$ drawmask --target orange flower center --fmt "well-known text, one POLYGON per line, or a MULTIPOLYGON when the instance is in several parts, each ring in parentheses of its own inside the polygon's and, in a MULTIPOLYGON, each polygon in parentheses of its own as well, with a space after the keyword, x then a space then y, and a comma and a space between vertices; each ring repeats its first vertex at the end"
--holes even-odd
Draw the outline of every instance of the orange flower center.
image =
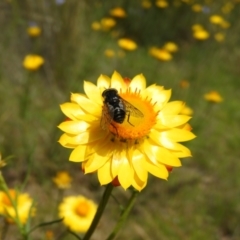
MULTIPOLYGON (((12 206, 11 200, 9 198, 5 193, 4 196, 2 198, 2 203, 8 206, 12 206)), ((9 190, 9 193, 12 199, 14 199, 16 196, 15 190, 9 190)))
POLYGON ((79 202, 75 209, 75 210, 78 215, 83 217, 87 215, 89 211, 89 207, 90 208, 88 203, 86 201, 83 201, 79 202))
POLYGON ((129 103, 133 106, 126 108, 126 115, 123 123, 119 123, 113 122, 109 124, 109 128, 110 132, 121 139, 126 140, 134 140, 139 139, 147 135, 152 127, 156 122, 156 113, 154 110, 153 105, 150 100, 146 99, 142 99, 139 92, 132 92, 128 91, 124 93, 119 93, 120 96, 129 103))

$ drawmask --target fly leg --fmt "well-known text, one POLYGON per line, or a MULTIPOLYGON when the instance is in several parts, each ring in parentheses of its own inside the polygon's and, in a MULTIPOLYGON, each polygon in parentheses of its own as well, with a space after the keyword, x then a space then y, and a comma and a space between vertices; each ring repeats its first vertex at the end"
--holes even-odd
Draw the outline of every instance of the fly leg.
POLYGON ((131 126, 135 126, 130 122, 130 111, 126 111, 127 117, 127 121, 131 126))

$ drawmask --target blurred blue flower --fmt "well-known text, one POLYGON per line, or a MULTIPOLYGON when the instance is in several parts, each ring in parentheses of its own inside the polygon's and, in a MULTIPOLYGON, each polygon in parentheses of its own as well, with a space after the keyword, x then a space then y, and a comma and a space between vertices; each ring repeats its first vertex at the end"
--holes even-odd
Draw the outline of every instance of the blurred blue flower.
POLYGON ((61 5, 65 3, 65 0, 55 0, 55 2, 57 5, 61 5))

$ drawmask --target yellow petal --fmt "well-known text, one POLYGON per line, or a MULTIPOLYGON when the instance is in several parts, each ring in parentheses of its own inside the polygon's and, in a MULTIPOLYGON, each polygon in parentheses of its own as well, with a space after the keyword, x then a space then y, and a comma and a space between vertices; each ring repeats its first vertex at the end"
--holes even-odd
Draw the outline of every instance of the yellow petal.
POLYGON ((142 75, 144 74, 140 74, 136 76, 135 76, 130 83, 129 87, 130 87, 133 92, 136 90, 140 90, 141 91, 145 89, 146 87, 146 80, 144 76, 142 75))
POLYGON ((117 72, 115 71, 112 76, 111 79, 111 88, 114 88, 118 90, 118 91, 122 90, 124 93, 126 89, 126 84, 123 79, 121 75, 117 72))
POLYGON ((86 150, 87 146, 85 145, 78 145, 71 153, 69 159, 70 161, 77 162, 82 162, 86 160, 86 150))
POLYGON ((119 170, 121 166, 122 160, 124 155, 119 153, 115 153, 113 156, 111 163, 111 172, 113 177, 115 178, 118 174, 119 170))
POLYGON ((157 177, 163 179, 167 179, 169 174, 165 166, 163 165, 159 165, 157 166, 147 161, 144 162, 145 168, 146 168, 148 172, 157 177))
POLYGON ((81 134, 75 135, 65 134, 65 142, 69 144, 74 145, 85 144, 90 143, 103 138, 106 133, 102 130, 100 129, 99 131, 85 132, 79 133, 81 134))
POLYGON ((161 125, 166 126, 171 128, 179 126, 184 124, 190 120, 191 118, 191 117, 184 115, 165 115, 161 112, 160 112, 157 117, 157 118, 161 125))
POLYGON ((173 129, 165 131, 163 131, 159 134, 162 135, 159 137, 164 138, 166 138, 176 142, 182 142, 191 140, 195 138, 196 136, 190 131, 182 129, 177 128, 173 128, 173 129))
POLYGON ((141 191, 147 184, 147 178, 144 182, 140 180, 136 173, 135 173, 132 181, 132 185, 136 190, 141 191))
POLYGON ((145 139, 144 146, 144 151, 148 157, 151 162, 156 165, 159 165, 159 163, 160 163, 171 166, 177 167, 181 166, 181 161, 167 149, 159 146, 154 145, 152 141, 146 140, 145 139), (157 164, 156 163, 157 161, 157 164))
POLYGON ((142 182, 146 182, 147 181, 148 173, 146 170, 143 162, 146 161, 145 157, 140 151, 136 149, 134 152, 132 159, 132 161, 131 161, 136 174, 142 182))
POLYGON ((68 142, 69 136, 68 135, 64 133, 64 135, 63 133, 58 141, 63 147, 70 148, 74 148, 78 146, 77 144, 71 144, 68 142))
POLYGON ((97 104, 102 105, 103 101, 102 102, 102 97, 99 89, 96 85, 90 82, 86 81, 84 81, 84 90, 88 98, 93 102, 97 104))
POLYGON ((179 114, 184 107, 185 103, 181 101, 171 101, 173 102, 168 102, 161 111, 161 114, 164 115, 175 115, 179 114))
POLYGON ((94 153, 86 163, 85 166, 85 173, 89 173, 94 172, 96 171, 104 165, 109 159, 110 158, 106 156, 102 156, 96 153, 94 153))
POLYGON ((97 86, 103 91, 104 89, 108 89, 110 86, 111 80, 108 76, 104 75, 100 75, 100 76, 97 81, 97 86))
POLYGON ((85 95, 81 94, 76 94, 72 93, 71 96, 71 101, 75 102, 86 112, 98 117, 101 116, 102 110, 102 108, 98 105, 86 97, 85 95))
POLYGON ((111 161, 107 161, 102 167, 98 169, 98 178, 101 185, 104 185, 109 183, 112 182, 113 178, 111 174, 110 167, 111 169, 110 162, 111 161))
POLYGON ((60 105, 60 107, 63 113, 69 118, 73 120, 77 120, 77 117, 75 116, 80 116, 85 114, 78 104, 76 103, 67 102, 65 103, 60 105))
POLYGON ((62 122, 58 127, 64 132, 71 134, 78 134, 85 131, 89 128, 90 124, 84 121, 64 121, 66 122, 62 122))
POLYGON ((121 166, 118 173, 118 178, 119 182, 124 189, 126 189, 131 186, 133 178, 133 176, 134 172, 132 167, 131 167, 127 158, 125 157, 121 162, 121 166))

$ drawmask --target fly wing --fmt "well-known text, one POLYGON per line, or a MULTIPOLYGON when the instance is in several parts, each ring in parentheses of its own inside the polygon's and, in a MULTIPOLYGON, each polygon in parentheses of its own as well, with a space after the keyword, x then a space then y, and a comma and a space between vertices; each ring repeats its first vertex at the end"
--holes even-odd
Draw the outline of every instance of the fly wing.
POLYGON ((107 129, 109 124, 111 123, 112 119, 110 111, 108 104, 104 104, 102 110, 101 122, 100 123, 103 130, 106 130, 107 129))
POLYGON ((138 109, 132 105, 132 104, 125 100, 121 98, 124 103, 126 111, 127 112, 129 112, 129 114, 135 117, 141 118, 144 117, 144 114, 138 109))

